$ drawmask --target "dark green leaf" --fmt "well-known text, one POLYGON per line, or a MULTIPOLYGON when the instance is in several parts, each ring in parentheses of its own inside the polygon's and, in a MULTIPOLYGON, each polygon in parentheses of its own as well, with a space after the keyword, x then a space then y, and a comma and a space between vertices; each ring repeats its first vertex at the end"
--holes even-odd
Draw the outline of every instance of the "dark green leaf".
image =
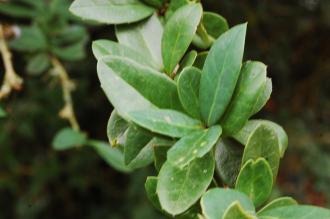
POLYGON ((18 28, 20 28, 20 35, 15 39, 10 42, 10 47, 18 51, 24 51, 29 52, 42 51, 46 49, 47 47, 47 41, 45 36, 43 32, 36 26, 23 26, 18 28))
POLYGON ((198 23, 199 23, 202 15, 202 8, 200 4, 188 4, 178 9, 170 18, 166 24, 165 27, 161 45, 162 51, 162 56, 165 70, 168 74, 172 74, 173 71, 185 53, 189 46, 192 41, 194 35, 196 31, 198 23))
POLYGON ((219 138, 221 134, 222 130, 220 126, 214 126, 205 130, 197 131, 185 136, 179 140, 176 144, 174 144, 168 152, 167 156, 167 160, 175 166, 182 168, 184 167, 194 160, 194 159, 203 157, 207 153, 209 152, 216 143, 219 138))
POLYGON ((55 150, 64 150, 72 148, 77 146, 81 146, 87 143, 87 139, 86 135, 78 131, 74 130, 70 128, 64 128, 57 133, 53 140, 52 145, 55 150))
POLYGON ((57 57, 66 61, 76 61, 84 58, 86 54, 85 53, 85 46, 87 41, 86 40, 88 39, 84 39, 80 41, 68 46, 62 47, 56 47, 52 48, 52 51, 57 57))
POLYGON ((216 39, 222 34, 228 30, 229 28, 228 24, 225 18, 218 14, 211 12, 204 12, 203 15, 202 22, 208 34, 215 39, 216 39))
POLYGON ((206 58, 208 54, 208 53, 209 52, 206 51, 202 52, 198 53, 198 54, 193 65, 194 66, 200 69, 202 69, 204 65, 206 58))
POLYGON ((212 180, 214 169, 214 161, 212 157, 211 152, 202 158, 196 159, 187 166, 181 169, 172 165, 168 162, 165 163, 161 169, 158 177, 157 192, 162 208, 169 213, 173 215, 177 215, 184 212, 196 202, 206 190, 212 180))
POLYGON ((0 118, 3 118, 7 116, 7 114, 5 110, 0 106, 0 118))
POLYGON ((153 156, 153 143, 155 140, 155 138, 154 138, 150 141, 142 148, 141 149, 134 158, 129 164, 128 167, 131 169, 136 169, 148 166, 149 165, 153 162, 154 157, 153 156))
POLYGON ((273 177, 271 168, 268 163, 264 158, 259 158, 255 160, 255 161, 251 159, 246 162, 240 171, 236 182, 235 189, 244 193, 249 196, 249 197, 254 203, 257 208, 266 201, 269 197, 271 193, 273 184, 273 177))
POLYGON ((201 205, 203 214, 205 218, 206 219, 222 219, 224 215, 226 210, 235 202, 239 202, 243 209, 247 212, 251 214, 254 214, 255 209, 253 204, 250 200, 246 195, 235 190, 229 189, 216 188, 210 190, 206 193, 205 193, 201 199, 201 205))
POLYGON ((140 1, 136 0, 83 0, 75 0, 70 7, 70 11, 77 16, 81 17, 84 19, 96 21, 103 23, 110 24, 119 24, 130 23, 138 21, 143 19, 151 15, 154 11, 154 9, 141 3, 140 1))
POLYGON ((200 97, 201 115, 208 126, 215 124, 222 116, 229 103, 235 88, 239 75, 243 55, 246 30, 246 24, 242 24, 234 27, 219 37, 214 43, 205 61, 202 74, 200 88, 200 97))
POLYGON ((151 6, 159 8, 164 4, 165 0, 142 0, 142 1, 151 6))
POLYGON ((119 145, 121 145, 123 146, 125 142, 125 133, 127 130, 129 125, 128 124, 123 118, 119 116, 116 110, 113 110, 108 121, 107 128, 107 135, 111 146, 115 147, 119 145))
POLYGON ((155 208, 161 211, 161 208, 158 196, 156 192, 157 186, 157 181, 158 181, 157 177, 152 176, 148 176, 145 183, 145 188, 147 196, 149 200, 155 208))
POLYGON ((191 133, 194 131, 200 130, 203 128, 201 122, 197 120, 191 118, 182 113, 172 110, 151 109, 147 110, 130 112, 129 115, 133 122, 144 128, 148 129, 150 131, 172 137, 182 137, 191 133))
POLYGON ((161 171, 160 170, 162 166, 165 162, 167 158, 167 152, 171 146, 175 143, 174 141, 160 138, 158 138, 158 140, 153 142, 154 157, 154 161, 155 167, 157 171, 161 171))
POLYGON ((264 212, 269 210, 281 207, 289 206, 293 205, 297 205, 298 204, 297 201, 290 197, 281 197, 272 201, 266 205, 261 209, 258 211, 258 215, 260 215, 264 212))
POLYGON ((186 67, 180 75, 177 83, 177 87, 179 96, 179 98, 183 107, 187 113, 191 116, 200 120, 199 94, 199 87, 201 75, 201 71, 198 69, 194 67, 186 67))
POLYGON ((223 128, 225 135, 231 135, 235 133, 241 129, 245 125, 252 113, 255 104, 256 104, 258 97, 262 92, 264 86, 266 82, 266 67, 263 63, 251 61, 248 61, 243 65, 237 85, 235 92, 231 101, 225 113, 223 118, 221 120, 221 124, 223 128))
POLYGON ((51 63, 50 62, 49 55, 44 53, 39 53, 31 58, 28 62, 27 67, 27 72, 32 75, 40 75, 40 74, 45 72, 50 66, 51 63))
POLYGON ((87 38, 88 34, 85 27, 78 25, 73 25, 65 27, 65 29, 59 33, 56 37, 52 38, 52 42, 58 46, 61 46, 67 44, 73 44, 87 38))
POLYGON ((255 219, 254 215, 252 215, 246 212, 241 206, 239 201, 235 201, 227 208, 224 214, 223 219, 255 219))
POLYGON ((269 78, 267 78, 263 88, 263 90, 259 95, 252 111, 252 112, 251 116, 255 114, 261 110, 267 102, 269 99, 271 95, 272 91, 272 80, 269 78))
POLYGON ((17 18, 32 18, 36 16, 37 15, 36 11, 32 8, 25 5, 16 4, 11 2, 6 3, 1 1, 0 14, 2 14, 10 16, 17 18))

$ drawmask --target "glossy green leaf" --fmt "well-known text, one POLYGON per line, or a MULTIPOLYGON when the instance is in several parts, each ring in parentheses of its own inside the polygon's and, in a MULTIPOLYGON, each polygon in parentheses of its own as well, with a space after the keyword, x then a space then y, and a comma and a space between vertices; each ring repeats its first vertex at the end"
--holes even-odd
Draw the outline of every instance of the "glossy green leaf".
POLYGON ((126 173, 131 171, 131 169, 125 165, 124 160, 124 156, 122 152, 117 148, 111 147, 110 145, 103 142, 97 141, 89 141, 88 144, 93 147, 101 158, 106 162, 115 169, 122 172, 126 173))
POLYGON ((92 47, 93 53, 94 55, 98 60, 104 58, 104 57, 112 55, 120 57, 125 57, 135 61, 138 63, 149 66, 156 69, 158 68, 156 64, 147 59, 141 54, 133 49, 124 45, 108 40, 97 40, 93 42, 92 47))
POLYGON ((249 118, 252 113, 254 106, 257 101, 258 97, 262 92, 264 86, 266 82, 266 67, 263 63, 259 62, 252 61, 248 61, 243 65, 234 95, 222 119, 221 120, 221 124, 223 128, 225 135, 231 135, 235 133, 241 129, 245 125, 249 118))
POLYGON ((184 212, 196 202, 206 190, 212 180, 214 169, 214 161, 212 157, 211 152, 202 158, 196 159, 188 165, 182 169, 174 166, 170 163, 166 162, 161 169, 158 177, 157 192, 162 208, 167 212, 173 215, 177 215, 184 212))
POLYGON ((235 186, 234 185, 240 170, 241 163, 241 159, 243 154, 243 149, 241 145, 230 139, 226 138, 221 138, 217 143, 215 149, 216 172, 220 177, 223 182, 227 185, 231 187, 235 186))
POLYGON ((292 206, 288 206, 271 209, 267 211, 264 211, 260 216, 261 219, 267 218, 278 219, 329 219, 330 217, 330 210, 323 208, 313 206, 297 205, 290 205, 292 206))
POLYGON ((179 68, 177 72, 180 74, 175 76, 179 76, 182 71, 184 68, 192 66, 195 61, 196 58, 198 53, 194 50, 192 50, 186 54, 183 58, 179 66, 179 68))
POLYGON ((156 142, 156 139, 153 143, 154 159, 154 164, 157 171, 159 172, 163 164, 166 162, 167 158, 167 152, 170 148, 175 142, 176 141, 165 139, 159 138, 155 138, 158 140, 156 142))
POLYGON ((165 26, 164 32, 161 45, 162 51, 162 56, 165 70, 168 74, 172 74, 173 71, 185 53, 189 46, 192 41, 194 35, 196 31, 198 23, 199 23, 202 15, 202 8, 200 4, 193 3, 184 6, 175 11, 174 13, 167 22, 165 26))
POLYGON ((278 172, 280 158, 279 143, 276 137, 276 133, 273 128, 264 124, 260 124, 255 130, 248 139, 246 146, 245 145, 242 161, 242 166, 251 159, 255 160, 261 157, 265 158, 268 162, 272 170, 273 175, 273 179, 275 180, 278 172))
POLYGON ((128 129, 126 133, 126 138, 124 150, 125 164, 127 165, 131 163, 138 155, 143 148, 151 141, 152 137, 151 133, 148 132, 134 125, 131 125, 128 129))
MULTIPOLYGON (((163 108, 181 110, 182 108, 178 95, 177 91, 177 87, 174 81, 172 80, 164 74, 162 74, 146 66, 144 66, 126 58, 112 56, 108 56, 100 61, 108 67, 108 71, 112 71, 137 90, 141 94, 152 103, 158 107, 163 108)), ((119 89, 116 93, 122 93, 119 89)))
POLYGON ((7 116, 7 114, 5 110, 0 106, 0 118, 3 118, 7 116))
POLYGON ((255 160, 255 161, 251 159, 246 162, 240 171, 236 182, 235 189, 244 193, 252 200, 256 207, 257 207, 264 203, 269 197, 271 193, 273 184, 273 177, 271 168, 268 163, 264 158, 259 158, 255 160))
POLYGON ((31 58, 28 62, 26 71, 31 75, 40 75, 40 74, 45 72, 50 66, 51 65, 49 57, 49 55, 45 53, 39 53, 31 58))
POLYGON ((193 65, 194 66, 200 69, 202 69, 204 65, 206 58, 208 54, 208 53, 209 52, 206 51, 202 52, 198 53, 198 54, 193 65))
POLYGON ((154 11, 154 9, 148 6, 143 4, 137 0, 88 0, 75 0, 70 7, 70 11, 77 16, 82 17, 83 19, 96 21, 101 23, 112 24, 119 24, 130 23, 138 21, 143 19, 151 15, 154 11))
POLYGON ((185 136, 182 138, 172 146, 167 155, 167 160, 175 166, 182 168, 184 167, 194 160, 194 159, 203 157, 207 153, 211 150, 218 140, 222 132, 221 126, 213 126, 211 128, 199 131, 197 131, 185 136))
POLYGON ((236 85, 239 76, 243 55, 245 40, 246 28, 247 24, 242 24, 232 28, 217 39, 214 43, 209 52, 204 64, 200 87, 200 97, 201 115, 208 126, 215 124, 222 116, 230 101, 236 85))
POLYGON ((194 131, 200 130, 203 128, 201 122, 197 120, 193 119, 182 113, 172 110, 151 109, 147 110, 130 112, 129 115, 133 122, 144 128, 148 129, 150 131, 172 137, 182 137, 191 133, 194 131))
POLYGON ((81 146, 85 144, 86 144, 87 138, 85 134, 78 131, 74 130, 70 128, 64 128, 57 133, 53 140, 52 145, 55 150, 66 150, 77 146, 81 146))
POLYGON ((269 99, 271 95, 272 91, 272 80, 269 78, 267 78, 263 88, 263 90, 259 95, 252 111, 252 112, 251 116, 255 114, 261 110, 265 105, 269 99))
POLYGON ((124 145, 125 139, 125 133, 127 130, 129 126, 129 124, 121 117, 119 115, 116 110, 113 110, 108 121, 107 128, 107 133, 108 139, 111 145, 111 146, 115 147, 120 145, 124 145))
POLYGON ((242 207, 239 202, 240 201, 235 201, 227 208, 224 214, 223 219, 254 219, 256 218, 252 215, 246 212, 242 207))
POLYGON ((247 144, 249 138, 253 133, 259 125, 263 124, 274 130, 275 135, 274 138, 278 139, 279 146, 278 144, 278 146, 281 157, 283 157, 286 150, 288 146, 288 137, 286 133, 282 127, 275 123, 271 121, 265 120, 249 120, 241 130, 233 135, 234 139, 235 139, 242 144, 245 145, 247 144))
POLYGON ((201 206, 203 214, 205 218, 206 219, 222 219, 226 211, 233 203, 238 202, 239 202, 242 207, 242 209, 250 214, 254 214, 255 210, 254 206, 250 199, 244 194, 232 189, 231 189, 214 188, 205 193, 201 199, 201 206))
POLYGON ((260 215, 264 212, 269 210, 281 207, 289 206, 293 205, 297 205, 298 204, 297 201, 290 197, 281 197, 272 201, 266 205, 261 209, 258 211, 258 215, 260 215))
POLYGON ((145 98, 132 86, 125 81, 120 77, 110 68, 103 62, 99 61, 97 65, 97 70, 99 79, 101 83, 101 86, 109 100, 115 108, 120 116, 126 120, 129 122, 130 118, 128 114, 131 110, 143 110, 153 108, 155 108, 155 106, 145 98))
POLYGON ((179 94, 179 98, 183 107, 188 114, 194 118, 200 119, 199 93, 199 87, 201 75, 201 71, 198 69, 194 67, 186 67, 182 72, 179 77, 177 84, 178 94, 179 94))
POLYGON ((144 21, 138 23, 127 25, 122 25, 116 26, 116 35, 119 43, 127 46, 135 50, 141 54, 154 65, 156 65, 158 70, 161 70, 163 67, 163 63, 161 55, 161 40, 163 33, 163 27, 160 21, 155 14, 148 19, 144 21))
POLYGON ((149 200, 156 209, 161 210, 161 207, 158 196, 156 192, 158 179, 157 178, 157 177, 152 176, 148 176, 145 183, 145 188, 147 196, 149 200))

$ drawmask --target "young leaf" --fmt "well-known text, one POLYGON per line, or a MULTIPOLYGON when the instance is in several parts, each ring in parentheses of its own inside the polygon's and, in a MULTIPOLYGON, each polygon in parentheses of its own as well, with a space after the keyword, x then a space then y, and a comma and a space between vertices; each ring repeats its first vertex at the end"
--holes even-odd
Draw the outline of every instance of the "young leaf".
POLYGON ((152 138, 151 134, 144 130, 134 125, 131 125, 128 129, 126 135, 126 139, 125 143, 124 152, 125 164, 127 165, 131 163, 138 155, 143 148, 150 142, 152 138))
POLYGON ((149 66, 156 69, 158 68, 156 64, 146 58, 140 53, 131 48, 113 41, 107 40, 97 40, 93 42, 92 46, 92 50, 95 57, 99 60, 107 56, 113 55, 116 56, 121 57, 125 57, 135 61, 138 63, 149 66))
POLYGON ((28 62, 27 67, 27 72, 32 75, 40 75, 40 74, 45 72, 50 66, 50 60, 48 54, 44 53, 39 53, 31 58, 28 62))
POLYGON ((244 193, 249 196, 249 197, 254 203, 256 207, 257 207, 264 203, 269 197, 271 193, 273 184, 273 178, 272 171, 267 161, 263 158, 259 158, 255 161, 251 159, 245 163, 241 170, 239 174, 236 182, 235 189, 244 193))
POLYGON ((223 128, 225 135, 231 135, 235 133, 241 129, 245 124, 248 120, 257 101, 259 95, 262 91, 262 89, 266 82, 266 67, 263 63, 251 61, 247 61, 243 66, 240 75, 236 90, 230 103, 225 113, 223 118, 221 120, 221 124, 223 128))
MULTIPOLYGON (((161 108, 173 109, 180 110, 182 109, 180 101, 178 96, 176 83, 164 74, 162 74, 146 66, 141 65, 129 59, 120 57, 110 56, 99 61, 103 63, 108 67, 108 71, 112 71, 130 85, 134 88, 142 95, 152 103, 157 106, 161 108)), ((116 93, 121 93, 121 91, 117 89, 116 93)))
POLYGON ((116 110, 113 110, 108 121, 107 128, 107 135, 111 146, 115 147, 119 145, 123 145, 125 141, 125 137, 124 135, 127 130, 129 126, 127 122, 121 117, 118 114, 116 110))
POLYGON ((266 205, 261 209, 259 210, 257 214, 260 215, 264 212, 269 210, 281 207, 289 206, 293 205, 297 205, 298 204, 297 201, 290 197, 281 197, 272 201, 266 205))
POLYGON ((251 116, 255 114, 261 110, 267 102, 269 99, 271 95, 272 91, 272 80, 269 78, 267 78, 263 88, 263 90, 259 95, 252 111, 251 116))
POLYGON ((288 206, 271 209, 263 212, 259 215, 261 219, 271 218, 274 219, 329 219, 330 217, 330 210, 323 208, 313 206, 301 205, 290 205, 292 206, 288 206))
POLYGON ((154 65, 156 65, 158 70, 163 70, 163 64, 161 54, 161 40, 163 32, 163 27, 160 21, 156 15, 152 15, 149 19, 135 24, 125 25, 116 26, 116 36, 120 44, 125 45, 135 50, 141 54, 154 65))
POLYGON ((162 56, 165 70, 168 74, 172 74, 173 71, 185 53, 189 46, 192 41, 194 35, 196 31, 198 23, 199 23, 202 15, 202 8, 200 4, 193 3, 184 6, 175 11, 174 13, 166 23, 161 45, 162 51, 162 56))
POLYGON ((238 176, 241 165, 241 160, 243 153, 243 148, 234 141, 230 139, 226 138, 224 139, 220 139, 217 143, 215 149, 216 172, 217 172, 223 182, 227 185, 231 187, 233 187, 238 176))
POLYGON ((201 71, 198 69, 194 67, 186 67, 182 72, 179 77, 177 84, 177 86, 179 98, 183 107, 188 114, 194 118, 199 119, 200 119, 199 95, 199 87, 201 75, 201 71))
POLYGON ((164 164, 159 173, 157 187, 157 192, 162 208, 169 213, 173 215, 177 215, 185 211, 195 203, 206 190, 212 180, 214 169, 214 161, 210 152, 202 158, 198 158, 193 161, 188 165, 182 169, 174 166, 171 163, 167 162, 164 164))
POLYGON ((208 126, 214 125, 222 116, 230 101, 239 76, 243 54, 246 30, 246 24, 242 24, 232 28, 217 39, 213 44, 204 64, 200 87, 200 97, 201 115, 208 126))
POLYGON ((122 24, 135 22, 143 19, 151 15, 154 11, 154 9, 148 6, 143 4, 137 0, 120 0, 122 1, 114 0, 75 0, 70 7, 70 11, 77 16, 81 17, 84 19, 96 21, 101 23, 112 24, 122 24))
POLYGON ((226 211, 233 203, 238 202, 244 210, 245 211, 251 214, 254 214, 255 210, 254 206, 250 199, 244 194, 232 189, 228 189, 217 188, 213 189, 212 189, 205 193, 201 199, 201 206, 203 214, 205 218, 206 219, 220 219, 224 216, 226 211))
POLYGON ((129 113, 132 109, 137 110, 142 110, 146 109, 155 108, 155 106, 141 95, 136 89, 126 82, 120 77, 110 68, 103 62, 99 61, 97 65, 97 70, 99 79, 101 83, 101 86, 108 98, 115 108, 120 116, 124 118, 125 120, 130 121, 129 113))
POLYGON ((260 124, 251 135, 248 140, 244 150, 242 161, 242 166, 251 159, 255 160, 261 157, 265 158, 268 162, 271 168, 273 176, 273 180, 275 180, 277 175, 279 165, 280 157, 279 144, 278 139, 274 136, 276 136, 274 129, 264 124, 260 124))
POLYGON ((184 167, 194 160, 194 159, 203 157, 207 153, 210 151, 220 137, 222 130, 220 126, 214 126, 210 128, 205 130, 203 130, 194 132, 189 135, 187 135, 182 138, 175 144, 170 149, 167 154, 167 160, 175 166, 182 168, 184 167))
POLYGON ((208 53, 209 52, 206 51, 202 52, 198 53, 198 54, 193 65, 193 66, 198 68, 201 69, 203 68, 205 61, 207 57, 208 53))
POLYGON ((202 125, 200 121, 193 119, 182 113, 172 110, 150 109, 151 110, 134 111, 129 113, 129 117, 131 118, 133 122, 144 128, 148 129, 150 131, 172 137, 182 137, 191 133, 194 131, 200 130, 202 129, 202 125))
POLYGON ((124 160, 124 156, 121 151, 117 148, 114 148, 107 144, 103 142, 97 141, 88 141, 88 144, 94 148, 101 158, 102 158, 111 166, 115 169, 122 172, 127 173, 131 171, 131 169, 125 165, 124 160))
POLYGON ((240 201, 235 201, 227 208, 224 214, 223 219, 254 219, 256 218, 252 215, 246 212, 242 207, 239 202, 240 201))
POLYGON ((54 149, 57 150, 66 150, 77 146, 81 146, 87 143, 87 139, 86 135, 82 133, 77 131, 70 128, 64 128, 57 133, 53 140, 52 144, 54 149))
POLYGON ((158 196, 156 192, 158 179, 157 178, 157 177, 152 176, 148 176, 145 183, 145 188, 147 196, 149 200, 155 208, 161 211, 161 207, 158 196))

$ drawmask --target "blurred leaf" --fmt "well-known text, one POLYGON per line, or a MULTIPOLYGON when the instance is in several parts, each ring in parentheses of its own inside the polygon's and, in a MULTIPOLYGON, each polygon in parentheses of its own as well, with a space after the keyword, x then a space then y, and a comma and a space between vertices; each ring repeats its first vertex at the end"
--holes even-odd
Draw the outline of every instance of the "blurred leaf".
POLYGON ((173 215, 177 215, 184 212, 196 202, 206 190, 212 180, 214 169, 214 161, 210 152, 202 158, 196 159, 188 165, 182 169, 174 166, 167 162, 163 165, 159 173, 158 180, 157 188, 157 192, 162 208, 167 212, 173 215))
POLYGON ((33 17, 37 16, 37 12, 32 8, 28 6, 21 4, 11 2, 5 3, 6 2, 1 2, 0 13, 6 15, 17 18, 35 18, 33 17))
POLYGON ((59 58, 66 61, 76 61, 84 58, 86 54, 85 55, 85 51, 86 39, 84 39, 80 41, 75 43, 68 46, 62 47, 56 47, 52 48, 52 52, 59 58))
POLYGON ((7 116, 7 114, 5 110, 0 106, 0 118, 3 118, 7 116))
POLYGON ((269 210, 277 208, 282 207, 293 205, 297 205, 298 204, 297 201, 290 197, 281 197, 272 201, 266 205, 261 209, 258 211, 258 215, 260 215, 264 212, 269 210))
POLYGON ((108 1, 100 0, 75 0, 70 7, 70 11, 74 14, 84 19, 89 20, 97 21, 101 23, 112 24, 119 24, 130 23, 138 21, 143 19, 151 15, 154 11, 154 9, 148 6, 141 3, 137 0, 123 0, 119 1, 115 0, 106 0, 108 1))
POLYGON ((50 62, 49 55, 45 53, 39 53, 32 57, 28 61, 27 68, 27 72, 32 75, 39 75, 43 73, 49 68, 51 64, 50 62))
POLYGON ((70 128, 64 128, 57 133, 53 140, 52 144, 54 149, 57 150, 65 150, 78 146, 82 146, 86 144, 87 143, 87 139, 86 135, 78 131, 74 130, 70 128))
POLYGON ((40 28, 34 25, 32 26, 20 26, 20 35, 15 39, 11 41, 10 42, 10 47, 18 51, 29 52, 41 51, 45 51, 47 48, 47 41, 46 37, 40 28))
POLYGON ((85 27, 78 25, 71 25, 66 27, 64 27, 66 28, 59 33, 59 34, 52 38, 53 42, 58 46, 60 46, 68 44, 73 44, 81 41, 89 37, 85 27))

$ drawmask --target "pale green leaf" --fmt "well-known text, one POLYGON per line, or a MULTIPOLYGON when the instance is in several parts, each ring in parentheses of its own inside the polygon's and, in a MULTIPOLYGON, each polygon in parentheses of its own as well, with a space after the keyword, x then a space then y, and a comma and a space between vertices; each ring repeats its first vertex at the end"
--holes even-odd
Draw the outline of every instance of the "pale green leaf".
POLYGON ((127 130, 129 125, 128 124, 123 118, 119 116, 116 110, 113 110, 108 121, 107 128, 107 134, 109 142, 110 142, 111 146, 115 147, 120 145, 123 146, 125 142, 125 133, 127 130))
POLYGON ((53 140, 52 145, 55 150, 66 150, 77 146, 81 146, 85 144, 86 144, 87 138, 85 134, 78 131, 74 130, 70 128, 64 128, 57 133, 53 140))
POLYGON ((264 212, 275 208, 283 207, 287 206, 296 205, 298 204, 297 201, 290 197, 281 197, 272 201, 266 205, 261 209, 258 211, 258 215, 260 215, 264 212))
POLYGON ((221 218, 226 219, 257 219, 254 216, 246 212, 241 206, 239 201, 236 201, 232 203, 226 210, 223 217, 221 218))
POLYGON ((192 50, 186 54, 183 58, 179 66, 179 68, 177 72, 180 73, 176 75, 176 77, 179 76, 184 68, 189 67, 193 65, 196 59, 198 53, 194 50, 192 50))

